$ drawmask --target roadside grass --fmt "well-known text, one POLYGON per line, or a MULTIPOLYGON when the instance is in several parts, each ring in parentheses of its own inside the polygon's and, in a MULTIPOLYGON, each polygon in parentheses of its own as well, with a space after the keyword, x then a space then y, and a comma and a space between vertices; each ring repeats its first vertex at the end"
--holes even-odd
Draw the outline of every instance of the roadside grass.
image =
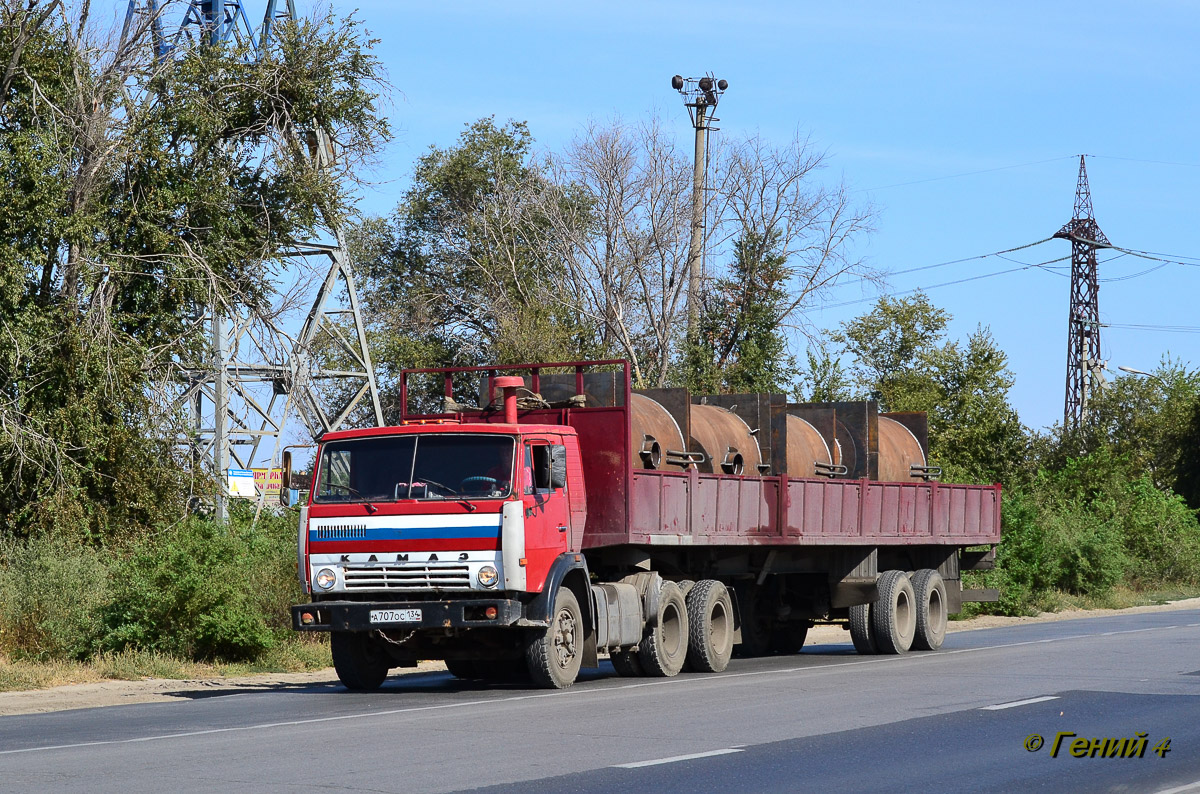
POLYGON ((0 654, 0 692, 33 690, 73 684, 97 683, 106 680, 141 680, 148 679, 199 680, 259 674, 301 672, 329 668, 332 664, 328 642, 323 636, 313 637, 305 635, 275 645, 253 661, 233 663, 196 662, 153 651, 128 649, 120 651, 99 653, 86 661, 15 659, 0 654))
MULTIPOLYGON (((1053 613, 1074 610, 1110 609, 1114 610, 1142 606, 1162 605, 1174 601, 1200 597, 1200 586, 1182 585, 1168 585, 1144 590, 1136 590, 1123 586, 1117 586, 1100 594, 1086 595, 1073 594, 1055 590, 1041 593, 1030 602, 1026 615, 1035 616, 1040 613, 1053 613)), ((961 614, 951 616, 951 620, 966 620, 982 615, 1009 614, 995 608, 992 603, 964 603, 961 614)))

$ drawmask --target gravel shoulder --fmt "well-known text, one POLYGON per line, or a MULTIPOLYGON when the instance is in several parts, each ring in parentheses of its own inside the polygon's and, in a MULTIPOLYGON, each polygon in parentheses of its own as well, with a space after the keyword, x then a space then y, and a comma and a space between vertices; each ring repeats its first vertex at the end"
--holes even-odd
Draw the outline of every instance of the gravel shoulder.
MULTIPOLYGON (((4 716, 144 703, 169 702, 242 692, 268 691, 339 686, 332 668, 319 671, 186 680, 148 679, 133 681, 114 680, 94 683, 68 685, 38 690, 0 693, 0 716, 4 716)), ((1159 605, 1134 607, 1120 610, 1067 610, 1030 617, 981 616, 968 620, 950 622, 949 632, 966 631, 1031 623, 1052 622, 1117 614, 1131 614, 1191 609, 1200 609, 1200 597, 1159 605)), ((847 643, 850 637, 841 626, 818 626, 810 630, 806 646, 847 643)), ((392 675, 445 670, 442 662, 423 662, 416 668, 394 671, 392 675)))

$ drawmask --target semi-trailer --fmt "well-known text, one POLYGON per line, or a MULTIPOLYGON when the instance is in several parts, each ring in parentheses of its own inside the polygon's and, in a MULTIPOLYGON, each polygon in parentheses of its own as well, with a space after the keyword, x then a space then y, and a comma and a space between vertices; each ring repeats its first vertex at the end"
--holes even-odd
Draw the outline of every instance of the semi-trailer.
POLYGON ((899 653, 940 648, 949 616, 970 600, 994 600, 996 591, 962 589, 962 571, 989 567, 1000 538, 1000 485, 941 484, 929 463, 923 414, 880 414, 873 402, 795 404, 778 394, 694 395, 683 389, 633 389, 628 361, 586 361, 402 371, 399 424, 328 433, 318 441, 308 502, 301 509, 297 548, 300 580, 312 601, 291 607, 294 629, 329 633, 336 674, 350 690, 379 688, 391 669, 439 658, 456 677, 490 681, 523 676, 542 687, 570 687, 582 667, 596 667, 605 654, 622 676, 672 676, 682 671, 721 672, 734 654, 796 653, 813 623, 843 623, 858 653, 899 653))

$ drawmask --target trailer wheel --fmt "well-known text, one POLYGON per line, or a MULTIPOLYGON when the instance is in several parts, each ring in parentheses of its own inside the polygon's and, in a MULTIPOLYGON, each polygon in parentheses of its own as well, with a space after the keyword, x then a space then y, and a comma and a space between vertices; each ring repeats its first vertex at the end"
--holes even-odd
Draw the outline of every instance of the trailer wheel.
POLYGON ((338 678, 348 689, 356 691, 368 691, 378 689, 386 678, 389 670, 389 660, 385 652, 373 639, 369 634, 360 632, 332 632, 330 637, 332 658, 338 678))
POLYGON ((852 641, 857 652, 861 655, 873 655, 879 652, 871 625, 871 604, 860 604, 849 607, 849 629, 852 641))
POLYGON ((610 653, 610 659, 616 672, 623 677, 641 677, 643 673, 636 651, 614 651, 610 653))
POLYGON ((580 607, 574 594, 567 586, 559 587, 556 595, 553 617, 548 627, 531 632, 527 639, 525 653, 528 671, 535 685, 545 688, 561 689, 572 686, 579 672, 582 659, 583 625, 580 607))
POLYGON ((878 580, 879 599, 871 610, 871 624, 879 652, 886 654, 899 654, 907 652, 912 645, 916 627, 916 616, 915 599, 912 584, 904 571, 890 570, 882 573, 878 580))
POLYGON ((688 643, 688 617, 686 604, 680 589, 672 582, 663 582, 660 593, 658 618, 654 626, 645 633, 638 652, 638 658, 644 675, 655 677, 670 677, 679 673, 687 657, 688 643))
POLYGON ((741 641, 735 648, 735 655, 740 658, 755 658, 769 655, 771 651, 771 637, 773 622, 769 615, 763 614, 762 589, 753 585, 737 586, 738 608, 740 619, 741 641))
POLYGON ((702 580, 694 585, 686 595, 688 626, 688 647, 686 656, 690 669, 699 672, 720 672, 726 669, 732 655, 733 643, 733 613, 732 600, 724 584, 715 580, 702 580))
POLYGON ((798 653, 803 648, 810 626, 809 622, 790 622, 777 624, 772 633, 772 648, 777 654, 786 655, 792 655, 798 653))
POLYGON ((919 650, 936 650, 940 648, 945 638, 948 618, 946 588, 941 576, 935 569, 921 569, 911 578, 916 608, 916 629, 912 647, 919 650))

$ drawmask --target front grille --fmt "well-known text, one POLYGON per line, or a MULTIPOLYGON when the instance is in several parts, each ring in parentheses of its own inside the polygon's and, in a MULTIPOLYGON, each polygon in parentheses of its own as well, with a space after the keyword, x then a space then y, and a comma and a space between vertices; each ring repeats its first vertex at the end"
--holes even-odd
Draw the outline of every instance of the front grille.
POLYGON ((346 566, 343 571, 346 590, 369 589, 410 590, 470 590, 470 570, 468 566, 458 563, 411 563, 363 566, 346 566))
POLYGON ((316 540, 320 541, 335 540, 358 540, 365 539, 367 535, 366 525, 331 525, 316 528, 316 540))

